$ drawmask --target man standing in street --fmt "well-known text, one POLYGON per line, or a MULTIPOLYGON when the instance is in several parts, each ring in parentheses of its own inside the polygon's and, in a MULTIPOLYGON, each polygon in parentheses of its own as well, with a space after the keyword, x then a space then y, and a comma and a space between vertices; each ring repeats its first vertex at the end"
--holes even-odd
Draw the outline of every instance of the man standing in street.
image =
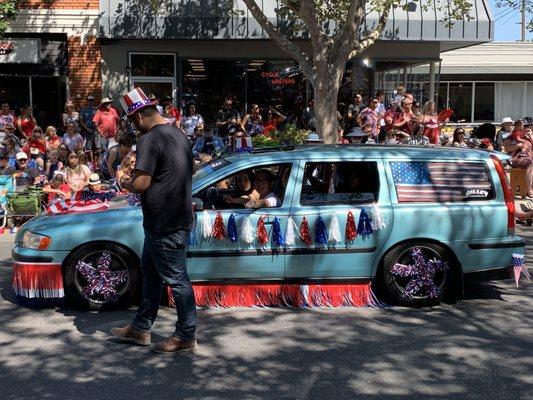
POLYGON ((351 131, 355 127, 359 127, 357 119, 362 110, 367 107, 363 104, 363 98, 361 94, 356 94, 354 97, 354 102, 348 106, 348 110, 345 117, 345 123, 346 131, 351 131))
POLYGON ((100 149, 104 154, 108 149, 110 140, 114 139, 120 126, 120 117, 117 111, 111 105, 112 99, 106 97, 101 101, 98 109, 93 117, 93 121, 100 137, 100 149))
POLYGON ((126 175, 121 180, 121 186, 128 191, 141 194, 141 201, 145 238, 141 263, 143 271, 143 291, 141 304, 132 323, 122 328, 113 328, 111 334, 123 341, 143 345, 149 345, 151 341, 151 330, 157 316, 164 283, 171 288, 178 318, 174 334, 165 340, 156 344, 153 348, 154 352, 165 353, 193 350, 197 347, 195 336, 196 328, 196 307, 193 289, 188 276, 186 266, 187 241, 193 218, 192 207, 192 177, 193 157, 187 137, 175 127, 167 124, 165 120, 157 111, 155 102, 147 98, 140 88, 135 88, 120 100, 129 117, 143 134, 138 141, 136 167, 131 177, 126 175))
POLYGON ((225 140, 231 134, 240 126, 241 122, 240 114, 237 110, 233 109, 233 101, 229 98, 224 101, 224 107, 218 111, 216 121, 216 125, 218 129, 218 136, 225 140))
POLYGON ((95 105, 95 100, 94 96, 90 95, 87 98, 87 105, 81 108, 79 114, 79 123, 82 128, 82 134, 86 141, 85 149, 88 150, 97 151, 99 148, 99 141, 97 135, 95 123, 94 124, 93 119, 96 113, 97 109, 95 105))

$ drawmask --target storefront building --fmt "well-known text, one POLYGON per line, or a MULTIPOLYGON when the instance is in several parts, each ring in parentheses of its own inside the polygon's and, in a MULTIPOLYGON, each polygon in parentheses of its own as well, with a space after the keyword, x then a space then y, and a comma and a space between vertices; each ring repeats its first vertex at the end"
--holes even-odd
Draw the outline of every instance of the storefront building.
POLYGON ((43 125, 57 124, 67 98, 72 98, 79 107, 88 94, 101 97, 101 85, 100 52, 98 33, 98 16, 99 2, 95 0, 56 0, 50 2, 32 0, 19 3, 20 8, 16 20, 11 23, 8 31, 0 42, 0 101, 9 103, 11 108, 17 113, 26 104, 32 105, 38 122, 43 125))
MULTIPOLYGON (((452 121, 470 124, 479 124, 487 122, 499 122, 506 117, 510 117, 514 120, 533 115, 533 43, 492 42, 442 53, 437 78, 439 82, 437 93, 439 108, 452 108, 455 112, 452 121)), ((405 73, 403 69, 388 70, 384 74, 385 87, 390 91, 400 85, 405 85, 412 93, 417 93, 429 85, 428 71, 429 64, 408 68, 405 73)))
MULTIPOLYGON (((184 105, 191 101, 195 102, 206 120, 212 122, 225 97, 233 98, 235 107, 244 113, 254 102, 262 107, 279 107, 286 113, 298 113, 310 97, 311 91, 297 64, 278 48, 250 15, 242 1, 237 0, 233 4, 243 13, 232 13, 222 5, 226 2, 207 2, 172 0, 163 0, 155 14, 149 2, 138 0, 101 0, 99 21, 102 65, 103 94, 114 98, 137 85, 159 97, 172 96, 177 104, 184 105)), ((382 38, 366 52, 348 63, 339 100, 346 105, 356 91, 367 95, 380 88, 379 73, 386 70, 431 62, 433 66, 440 61, 440 52, 493 40, 493 23, 488 1, 473 0, 473 19, 458 21, 450 28, 439 22, 443 16, 433 10, 425 10, 413 3, 410 11, 394 10, 382 38)), ((287 26, 276 15, 277 0, 265 0, 260 3, 265 13, 276 26, 287 26)), ((433 85, 427 85, 425 96, 430 96, 436 89, 436 80, 433 85)), ((302 39, 299 43, 304 48, 308 48, 308 43, 302 39)), ((368 23, 373 24, 370 16, 368 23)))

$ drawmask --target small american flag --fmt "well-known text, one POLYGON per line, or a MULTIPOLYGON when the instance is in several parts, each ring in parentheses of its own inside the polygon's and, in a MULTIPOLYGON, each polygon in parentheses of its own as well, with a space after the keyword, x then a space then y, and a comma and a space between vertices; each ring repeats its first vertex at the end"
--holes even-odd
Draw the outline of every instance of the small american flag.
POLYGON ((515 281, 517 288, 519 285, 519 281, 522 274, 523 273, 529 281, 531 278, 528 270, 526 264, 525 266, 524 255, 522 254, 513 254, 512 257, 513 265, 513 269, 515 281))
POLYGON ((468 198, 488 199, 492 189, 488 176, 487 170, 484 164, 479 162, 402 162, 390 162, 393 177, 399 202, 450 202, 463 201, 468 198))
POLYGON ((90 200, 86 201, 78 200, 61 200, 51 203, 47 208, 47 214, 66 214, 75 213, 90 212, 103 211, 107 210, 111 205, 107 202, 103 202, 100 200, 90 200))

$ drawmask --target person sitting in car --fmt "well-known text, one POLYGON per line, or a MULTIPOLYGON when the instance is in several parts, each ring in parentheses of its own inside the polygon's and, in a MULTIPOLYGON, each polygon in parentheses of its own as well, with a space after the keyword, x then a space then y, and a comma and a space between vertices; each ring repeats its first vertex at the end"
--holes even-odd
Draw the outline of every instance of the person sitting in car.
POLYGON ((15 178, 16 182, 17 189, 36 184, 40 181, 39 177, 39 173, 37 169, 28 167, 28 158, 26 152, 18 152, 16 155, 16 163, 14 167, 9 167, 4 171, 4 175, 9 175, 15 178))
POLYGON ((235 176, 235 193, 230 194, 223 197, 225 203, 232 208, 243 208, 245 204, 252 200, 258 200, 260 197, 259 193, 253 188, 252 184, 253 178, 249 172, 241 172, 235 176))
POLYGON ((259 193, 259 199, 250 199, 245 205, 246 208, 252 208, 277 207, 281 206, 281 201, 272 191, 274 184, 275 177, 270 171, 266 170, 260 170, 255 173, 253 182, 254 184, 254 189, 259 193))

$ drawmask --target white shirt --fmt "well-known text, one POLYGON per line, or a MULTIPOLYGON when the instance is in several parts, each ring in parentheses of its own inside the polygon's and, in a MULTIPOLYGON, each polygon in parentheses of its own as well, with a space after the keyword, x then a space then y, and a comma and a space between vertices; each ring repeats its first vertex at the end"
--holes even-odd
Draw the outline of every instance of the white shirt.
POLYGON ((194 130, 198 125, 203 124, 204 124, 204 120, 200 114, 196 114, 190 117, 185 115, 182 119, 182 125, 183 129, 188 136, 193 136, 194 134, 194 130))

